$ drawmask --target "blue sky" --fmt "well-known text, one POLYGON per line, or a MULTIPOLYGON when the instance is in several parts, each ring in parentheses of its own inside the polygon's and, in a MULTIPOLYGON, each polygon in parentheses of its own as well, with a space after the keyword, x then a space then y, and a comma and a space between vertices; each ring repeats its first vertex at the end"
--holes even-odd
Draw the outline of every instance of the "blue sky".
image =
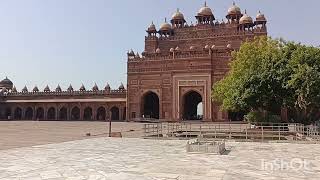
MULTIPOLYGON (((26 84, 30 89, 37 84, 41 90, 48 84, 53 89, 59 84, 65 89, 71 82, 74 88, 79 88, 82 83, 89 89, 96 83, 102 88, 108 81, 112 88, 117 88, 121 82, 126 82, 126 51, 131 48, 139 52, 143 51, 145 30, 152 20, 158 26, 163 22, 165 17, 170 18, 177 8, 184 13, 186 20, 195 22, 195 14, 205 1, 199 0, 0 0, 0 60, 1 64, 0 78, 9 77, 20 91, 26 84)), ((293 40, 316 46, 320 45, 320 27, 318 10, 320 6, 320 1, 316 0, 235 0, 236 4, 243 10, 247 9, 248 14, 254 17, 260 9, 269 20, 268 25, 269 35, 275 38, 282 37, 288 40, 293 40)), ((228 7, 232 4, 232 0, 208 0, 207 4, 212 8, 217 20, 225 17, 228 7)))

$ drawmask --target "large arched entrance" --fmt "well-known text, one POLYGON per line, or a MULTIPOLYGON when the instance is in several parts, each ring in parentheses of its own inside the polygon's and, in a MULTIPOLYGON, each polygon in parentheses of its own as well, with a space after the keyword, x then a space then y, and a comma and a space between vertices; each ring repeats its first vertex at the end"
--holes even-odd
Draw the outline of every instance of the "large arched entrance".
POLYGON ((151 92, 147 92, 142 98, 141 109, 141 113, 142 117, 146 118, 150 118, 159 119, 159 98, 157 94, 153 92, 149 91, 151 92))
POLYGON ((115 107, 113 107, 110 109, 111 113, 111 120, 120 120, 120 117, 119 108, 114 106, 115 107))
POLYGON ((33 118, 33 113, 34 115, 33 110, 33 108, 29 107, 28 107, 25 112, 25 119, 28 120, 32 120, 33 118))
POLYGON ((36 119, 39 120, 43 120, 44 118, 44 109, 41 107, 39 107, 36 111, 36 119))
POLYGON ((86 120, 92 120, 92 108, 90 107, 88 107, 84 109, 84 114, 83 117, 84 115, 83 119, 86 120))
POLYGON ((14 112, 14 119, 17 120, 21 120, 22 118, 22 109, 18 107, 17 107, 14 112))
POLYGON ((67 120, 68 116, 67 108, 66 107, 62 107, 59 112, 59 120, 67 120))
POLYGON ((194 91, 190 91, 183 96, 182 103, 182 119, 185 120, 202 120, 203 118, 203 106, 202 97, 198 92, 194 91))
POLYGON ((106 111, 104 107, 99 107, 97 110, 97 115, 96 119, 100 121, 102 120, 102 121, 106 119, 106 111))
POLYGON ((56 111, 54 107, 52 107, 48 109, 47 116, 48 120, 55 120, 56 118, 56 111))
POLYGON ((80 109, 78 107, 74 107, 71 111, 71 120, 80 120, 80 109))

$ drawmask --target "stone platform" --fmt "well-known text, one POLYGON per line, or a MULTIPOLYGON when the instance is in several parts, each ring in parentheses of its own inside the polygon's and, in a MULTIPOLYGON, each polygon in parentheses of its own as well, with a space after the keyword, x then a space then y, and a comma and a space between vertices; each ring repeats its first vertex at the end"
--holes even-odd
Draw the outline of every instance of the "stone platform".
POLYGON ((48 179, 52 180, 69 179, 91 179, 134 180, 186 180, 243 179, 247 180, 266 179, 286 179, 290 180, 299 179, 320 179, 320 146, 316 144, 252 143, 226 142, 226 153, 222 155, 194 154, 188 154, 185 149, 186 141, 172 140, 168 141, 162 140, 148 140, 136 138, 103 138, 88 139, 54 144, 41 145, 30 147, 19 148, 0 151, 0 179, 9 179, 38 180, 48 179), (280 162, 284 167, 277 166, 280 162))

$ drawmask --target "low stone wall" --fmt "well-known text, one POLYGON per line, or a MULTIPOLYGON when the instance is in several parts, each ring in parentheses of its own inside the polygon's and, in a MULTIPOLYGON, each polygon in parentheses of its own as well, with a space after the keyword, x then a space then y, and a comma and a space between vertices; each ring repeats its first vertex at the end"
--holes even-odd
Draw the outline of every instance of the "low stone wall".
POLYGON ((225 141, 210 141, 202 139, 195 139, 187 142, 186 148, 187 152, 192 153, 205 153, 216 154, 220 154, 220 155, 224 153, 226 149, 225 148, 225 141))

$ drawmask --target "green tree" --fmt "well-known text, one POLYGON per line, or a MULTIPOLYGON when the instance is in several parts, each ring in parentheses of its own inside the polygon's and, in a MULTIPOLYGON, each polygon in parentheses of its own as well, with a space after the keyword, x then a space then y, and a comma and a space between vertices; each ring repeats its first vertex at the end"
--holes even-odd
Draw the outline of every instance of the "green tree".
POLYGON ((301 120, 308 123, 313 122, 319 120, 320 102, 320 50, 319 48, 307 46, 299 44, 295 44, 296 48, 292 52, 289 64, 289 68, 293 71, 288 82, 288 87, 294 89, 294 93, 295 107, 298 113, 301 120))
POLYGON ((285 57, 284 49, 285 43, 279 40, 273 40, 267 37, 259 37, 250 42, 246 42, 242 44, 239 51, 232 53, 231 69, 225 78, 216 83, 213 87, 212 95, 213 99, 221 104, 223 109, 229 111, 243 111, 247 112, 252 111, 259 111, 266 110, 274 114, 279 114, 280 108, 293 102, 289 98, 293 96, 293 90, 287 84, 291 72, 288 68, 288 58, 285 57))

